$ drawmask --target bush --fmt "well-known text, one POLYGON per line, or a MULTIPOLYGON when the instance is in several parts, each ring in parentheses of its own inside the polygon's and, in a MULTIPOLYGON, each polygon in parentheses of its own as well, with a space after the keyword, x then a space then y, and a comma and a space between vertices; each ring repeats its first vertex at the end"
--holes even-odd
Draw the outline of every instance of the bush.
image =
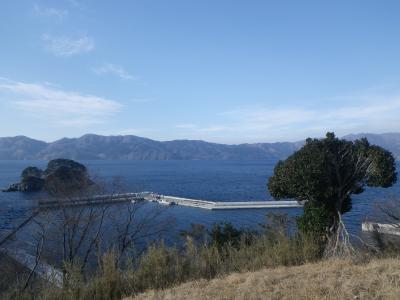
POLYGON ((231 224, 216 224, 209 233, 212 238, 209 244, 204 243, 198 246, 188 235, 184 249, 180 251, 175 247, 167 247, 163 244, 150 246, 140 258, 124 266, 119 266, 116 257, 113 253, 107 253, 100 258, 100 268, 93 276, 86 278, 74 269, 66 267, 69 276, 63 288, 56 288, 43 285, 38 286, 32 291, 20 291, 11 295, 7 295, 6 299, 29 299, 22 298, 33 294, 35 299, 55 299, 59 300, 80 299, 120 299, 121 297, 139 293, 149 289, 164 289, 188 281, 202 278, 209 279, 233 272, 254 271, 262 268, 283 265, 297 265, 317 260, 319 256, 318 248, 310 238, 300 235, 289 235, 285 232, 271 225, 265 233, 257 235, 248 231, 234 228, 231 224))
POLYGON ((222 249, 224 246, 229 245, 236 248, 239 247, 240 242, 242 237, 244 236, 245 232, 244 230, 235 228, 231 223, 225 222, 223 223, 217 223, 213 226, 209 232, 210 240, 211 238, 211 243, 215 245, 218 249, 222 249))

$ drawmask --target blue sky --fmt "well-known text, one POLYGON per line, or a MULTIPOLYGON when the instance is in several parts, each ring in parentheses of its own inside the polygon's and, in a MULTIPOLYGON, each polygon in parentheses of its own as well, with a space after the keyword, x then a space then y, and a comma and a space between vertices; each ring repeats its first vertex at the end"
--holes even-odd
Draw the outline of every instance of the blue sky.
POLYGON ((0 136, 24 135, 49 141, 64 137, 75 137, 88 133, 111 135, 132 134, 160 140, 195 139, 226 143, 292 141, 324 135, 326 131, 334 131, 339 135, 362 132, 400 132, 400 1, 253 1, 193 0, 95 1, 74 0, 56 1, 16 1, 6 0, 1 2, 0 17, 0 136))

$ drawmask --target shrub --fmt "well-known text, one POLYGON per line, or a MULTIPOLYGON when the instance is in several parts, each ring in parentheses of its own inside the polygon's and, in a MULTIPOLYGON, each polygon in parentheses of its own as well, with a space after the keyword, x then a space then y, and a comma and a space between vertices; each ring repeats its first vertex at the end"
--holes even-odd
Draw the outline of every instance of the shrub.
POLYGON ((49 287, 49 285, 38 285, 34 291, 20 291, 7 295, 6 299, 29 299, 29 295, 34 295, 35 299, 79 300, 94 299, 119 299, 124 296, 135 294, 151 289, 164 289, 188 281, 202 278, 209 279, 233 272, 254 271, 262 268, 283 265, 297 265, 317 260, 319 256, 318 248, 310 238, 300 235, 288 235, 287 231, 271 226, 265 233, 257 234, 244 230, 234 228, 231 224, 216 224, 209 233, 213 238, 210 243, 198 245, 188 235, 185 246, 181 251, 174 247, 166 247, 163 243, 149 247, 138 259, 124 266, 120 266, 116 257, 113 253, 107 253, 100 257, 100 266, 96 273, 86 278, 75 267, 66 265, 67 279, 62 288, 49 287))

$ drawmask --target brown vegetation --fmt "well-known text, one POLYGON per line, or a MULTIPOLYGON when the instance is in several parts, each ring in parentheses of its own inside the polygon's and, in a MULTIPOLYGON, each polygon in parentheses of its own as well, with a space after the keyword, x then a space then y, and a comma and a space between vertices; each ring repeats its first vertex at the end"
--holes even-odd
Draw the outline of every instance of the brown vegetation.
POLYGON ((327 260, 323 258, 323 247, 318 240, 300 233, 291 235, 284 216, 270 216, 267 223, 263 226, 264 232, 259 234, 243 231, 238 235, 231 235, 237 231, 230 228, 227 241, 224 230, 229 227, 218 227, 220 231, 216 234, 211 242, 206 243, 193 239, 191 234, 186 233, 186 244, 183 248, 169 247, 162 244, 150 246, 142 255, 125 260, 120 260, 119 247, 114 248, 99 257, 98 268, 91 273, 83 272, 79 264, 64 263, 64 281, 62 287, 55 287, 48 283, 41 282, 22 289, 20 285, 0 296, 1 299, 55 299, 59 300, 110 299, 119 299, 130 296, 140 299, 321 299, 400 299, 400 271, 399 247, 395 244, 379 243, 380 247, 373 249, 359 249, 356 255, 327 260))
POLYGON ((2 296, 8 299, 30 299, 33 294, 36 299, 120 299, 124 296, 134 295, 152 289, 165 289, 192 280, 197 280, 203 278, 210 279, 228 274, 233 272, 252 271, 267 267, 274 267, 284 265, 298 265, 318 259, 319 249, 310 240, 297 237, 289 238, 282 234, 272 238, 267 236, 256 239, 251 244, 247 244, 247 240, 243 239, 236 248, 228 244, 221 248, 215 245, 204 245, 196 246, 192 240, 188 239, 185 249, 181 250, 160 245, 151 247, 137 260, 122 266, 118 263, 118 256, 114 253, 105 254, 101 257, 98 272, 89 278, 85 278, 77 266, 65 265, 68 280, 64 283, 64 287, 60 288, 54 287, 47 284, 34 287, 34 290, 21 290, 17 287, 14 291, 2 296))
POLYGON ((85 277, 77 266, 66 265, 67 277, 63 287, 58 288, 44 282, 39 283, 30 290, 17 288, 1 296, 5 299, 33 299, 55 299, 59 300, 86 299, 119 299, 129 296, 139 299, 354 299, 400 299, 400 260, 398 256, 399 251, 392 252, 358 253, 356 257, 346 257, 327 260, 321 260, 321 249, 312 240, 299 236, 291 237, 279 231, 258 237, 250 243, 245 237, 235 246, 228 244, 222 247, 212 244, 203 244, 198 246, 189 238, 184 249, 173 248, 160 245, 151 247, 139 258, 124 265, 120 265, 117 253, 111 252, 102 256, 99 262, 99 268, 93 276, 85 277))
POLYGON ((315 263, 311 263, 300 266, 280 267, 273 269, 264 269, 260 271, 243 273, 235 273, 226 277, 210 280, 193 281, 170 289, 162 290, 153 290, 130 299, 163 299, 167 300, 192 299, 400 299, 400 259, 377 259, 364 263, 357 263, 349 259, 340 260, 336 259, 315 263))

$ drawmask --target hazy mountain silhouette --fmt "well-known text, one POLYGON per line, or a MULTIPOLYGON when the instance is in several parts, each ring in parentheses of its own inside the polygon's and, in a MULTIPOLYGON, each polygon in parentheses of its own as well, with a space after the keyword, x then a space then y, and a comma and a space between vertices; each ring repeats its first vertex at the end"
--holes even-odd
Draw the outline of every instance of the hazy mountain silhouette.
MULTIPOLYGON (((29 160, 34 159, 49 160, 61 157, 70 159, 83 160, 89 159, 120 160, 241 160, 280 159, 286 157, 302 146, 303 142, 292 142, 262 143, 231 145, 213 143, 197 140, 175 140, 162 142, 130 135, 124 136, 104 136, 88 134, 78 138, 65 138, 49 143, 28 138, 23 136, 0 138, 0 160, 29 160)), ((344 138, 353 140, 362 137, 367 137, 370 142, 384 147, 392 152, 396 157, 400 159, 400 133, 387 133, 385 134, 363 134, 349 135, 344 138)))

